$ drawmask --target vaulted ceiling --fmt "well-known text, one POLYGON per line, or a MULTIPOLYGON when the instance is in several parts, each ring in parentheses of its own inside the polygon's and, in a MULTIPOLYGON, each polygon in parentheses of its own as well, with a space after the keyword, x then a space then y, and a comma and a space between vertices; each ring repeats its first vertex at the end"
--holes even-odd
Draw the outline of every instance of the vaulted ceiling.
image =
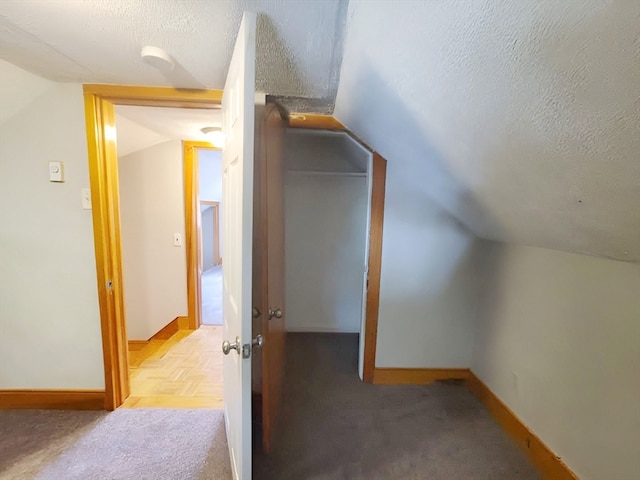
POLYGON ((179 1, 87 0, 83 1, 3 0, 0 4, 0 57, 49 80, 64 81, 222 88, 234 38, 243 10, 259 12, 257 88, 273 95, 288 97, 289 108, 331 112, 389 160, 390 195, 411 193, 416 202, 436 204, 479 237, 634 261, 640 261, 640 2, 591 0, 458 1, 282 0, 259 1, 189 0, 179 1), (140 61, 140 48, 146 44, 165 48, 179 65, 166 76, 140 61))
POLYGON ((411 192, 417 201, 432 201, 451 213, 479 237, 634 261, 640 260, 640 2, 588 0, 448 1, 390 3, 350 0, 347 30, 335 115, 390 160, 389 175, 395 175, 398 187, 411 192))
POLYGON ((186 88, 222 88, 243 10, 258 12, 258 32, 256 86, 262 91, 276 95, 319 99, 324 106, 332 104, 337 89, 347 2, 340 0, 301 1, 288 0, 1 0, 0 5, 0 24, 1 58, 50 80, 101 83, 171 86, 186 88), (164 74, 140 61, 140 51, 145 44, 164 48, 176 62, 176 67, 171 73, 164 74))

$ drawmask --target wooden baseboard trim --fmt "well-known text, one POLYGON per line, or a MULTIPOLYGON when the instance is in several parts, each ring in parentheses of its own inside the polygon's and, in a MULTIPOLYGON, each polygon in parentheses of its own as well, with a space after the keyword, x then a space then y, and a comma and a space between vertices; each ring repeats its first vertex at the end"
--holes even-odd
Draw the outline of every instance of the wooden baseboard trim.
POLYGON ((147 341, 158 340, 166 340, 172 337, 176 333, 180 330, 189 330, 189 317, 180 316, 175 318, 159 331, 147 341))
POLYGON ((468 369, 422 369, 400 368, 374 368, 373 383, 384 385, 422 385, 431 383, 435 381, 462 380, 467 388, 476 396, 537 469, 544 479, 553 480, 578 480, 578 478, 564 462, 536 435, 479 379, 468 369))
POLYGON ((0 409, 49 409, 72 410, 101 410, 105 409, 105 390, 0 390, 0 409))
POLYGON ((324 334, 322 333, 343 334, 356 334, 360 332, 348 330, 338 328, 324 327, 294 327, 291 329, 287 329, 285 333, 317 333, 324 334))
POLYGON ((435 381, 452 380, 467 380, 470 375, 470 370, 462 368, 437 369, 401 368, 379 368, 375 367, 373 375, 373 384, 396 385, 422 385, 431 383, 435 381))
POLYGON ((502 402, 486 385, 470 371, 465 383, 469 390, 483 403, 485 407, 529 459, 538 470, 544 479, 553 480, 578 480, 578 478, 565 463, 524 424, 507 405, 502 402))
POLYGON ((319 129, 330 130, 345 131, 346 127, 337 119, 332 115, 328 115, 304 113, 290 113, 288 120, 288 126, 292 128, 319 129))
POLYGON ((139 351, 146 347, 149 343, 149 341, 147 340, 130 340, 126 343, 128 343, 128 350, 131 351, 139 351))

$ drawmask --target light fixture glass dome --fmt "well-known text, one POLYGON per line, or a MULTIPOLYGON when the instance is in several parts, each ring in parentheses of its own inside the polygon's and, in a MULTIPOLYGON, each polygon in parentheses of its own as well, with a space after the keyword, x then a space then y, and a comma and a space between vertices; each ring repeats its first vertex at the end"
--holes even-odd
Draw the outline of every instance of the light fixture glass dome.
POLYGON ((225 136, 220 127, 205 127, 200 130, 207 136, 207 140, 215 147, 220 149, 224 148, 225 140, 225 136))

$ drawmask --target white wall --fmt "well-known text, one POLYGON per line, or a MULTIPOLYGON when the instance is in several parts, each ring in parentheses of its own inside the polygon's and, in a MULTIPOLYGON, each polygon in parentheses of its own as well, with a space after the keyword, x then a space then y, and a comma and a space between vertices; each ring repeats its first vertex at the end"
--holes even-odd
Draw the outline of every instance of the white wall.
POLYGON ((176 317, 188 315, 186 276, 185 232, 182 145, 180 141, 174 140, 119 158, 119 178, 125 309, 128 340, 147 340, 176 317), (176 231, 182 236, 182 247, 173 247, 173 235, 176 231))
POLYGON ((287 321, 286 326, 288 331, 335 332, 359 332, 362 313, 362 294, 364 270, 367 202, 367 187, 366 176, 324 175, 305 173, 288 173, 285 177, 285 276, 287 321))
POLYGON ((640 265, 538 248, 509 246, 486 241, 482 248, 485 265, 483 301, 480 308, 477 338, 473 357, 472 370, 494 392, 583 480, 622 479, 637 478, 640 468, 640 265))
POLYGON ((200 209, 201 213, 202 259, 202 270, 205 271, 215 266, 214 243, 214 210, 213 206, 202 206, 200 209))
POLYGON ((0 124, 4 123, 8 119, 28 106, 39 96, 56 85, 55 83, 30 73, 4 60, 0 59, 0 95, 0 124))
MULTIPOLYGON (((0 389, 104 389, 104 376, 95 265, 91 211, 81 209, 81 188, 89 186, 87 153, 82 89, 80 85, 51 83, 51 87, 18 110, 0 126, 0 389), (63 161, 66 183, 50 183, 48 177, 48 161, 63 161)), ((33 84, 38 91, 43 82, 23 71, 24 82, 13 83, 14 92, 2 83, 0 90, 30 99, 33 84)))
POLYGON ((283 153, 285 170, 303 171, 348 172, 366 172, 370 154, 344 132, 301 129, 287 129, 285 139, 285 148, 283 153))
MULTIPOLYGON (((222 152, 218 150, 202 149, 198 149, 199 200, 220 202, 220 206, 218 210, 219 218, 219 228, 221 228, 223 211, 222 204, 222 152)), ((201 218, 202 238, 203 271, 213 266, 213 209, 207 209, 201 218)), ((219 244, 219 254, 222 258, 222 232, 220 231, 218 240, 219 244)))
MULTIPOLYGON (((451 107, 450 95, 441 95, 452 82, 443 71, 450 60, 446 49, 459 47, 460 43, 445 42, 440 49, 413 47, 409 37, 419 35, 429 39, 433 32, 451 32, 447 22, 438 25, 438 19, 457 19, 451 5, 403 1, 403 8, 398 8, 397 2, 361 2, 353 0, 349 4, 348 25, 341 74, 334 115, 359 137, 388 160, 385 207, 379 318, 376 363, 378 367, 435 368, 470 367, 473 343, 477 276, 473 260, 475 236, 450 213, 456 212, 459 218, 473 218, 475 223, 490 223, 491 215, 471 193, 473 185, 465 181, 470 171, 476 172, 478 146, 473 137, 463 145, 459 138, 469 138, 469 130, 459 128, 458 122, 468 111, 468 104, 461 102, 462 108, 452 108, 450 117, 440 115, 442 105, 451 107), (396 35, 381 35, 390 17, 396 21, 396 35), (464 160, 463 168, 451 164, 452 153, 459 153, 464 160), (424 99, 433 97, 433 102, 423 103, 424 99), (399 65, 403 68, 392 68, 388 65, 399 65), (415 69, 418 64, 429 67, 415 69)), ((460 12, 470 8, 460 3, 460 12)))
POLYGON ((222 202, 222 162, 221 151, 217 150, 202 149, 198 149, 199 190, 199 197, 201 201, 213 201, 222 202))
POLYGON ((407 172, 402 165, 391 160, 388 164, 385 209, 376 366, 406 368, 468 368, 471 362, 477 294, 477 272, 474 256, 474 237, 454 219, 436 206, 405 182, 407 172))

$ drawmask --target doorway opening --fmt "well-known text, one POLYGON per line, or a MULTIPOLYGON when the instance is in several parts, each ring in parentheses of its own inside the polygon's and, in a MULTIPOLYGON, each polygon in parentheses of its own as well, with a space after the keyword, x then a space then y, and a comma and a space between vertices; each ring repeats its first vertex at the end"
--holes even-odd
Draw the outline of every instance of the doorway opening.
MULTIPOLYGON (((341 337, 348 339, 347 363, 353 368, 346 374, 352 381, 373 383, 375 362, 386 169, 386 160, 359 142, 333 117, 299 114, 291 114, 282 137, 281 148, 270 149, 282 154, 271 157, 283 158, 275 178, 280 185, 283 228, 282 238, 284 262, 283 283, 284 315, 280 318, 278 309, 269 308, 268 317, 254 333, 270 332, 274 327, 282 330, 282 336, 281 369, 287 376, 281 384, 283 412, 294 398, 306 398, 307 384, 295 378, 295 372, 304 371, 304 377, 311 383, 323 381, 314 374, 319 371, 310 361, 299 363, 301 351, 305 350, 323 363, 334 361, 313 347, 315 339, 329 338, 331 344, 341 337), (306 344, 304 338, 313 338, 306 344)), ((270 435, 263 433, 262 448, 254 449, 254 460, 260 465, 281 442, 292 438, 286 422, 276 414, 275 419, 258 415, 258 421, 270 421, 270 435)), ((261 394, 263 404, 267 394, 261 394)))
POLYGON ((222 341, 221 323, 222 285, 206 281, 216 270, 205 271, 203 265, 216 266, 220 264, 219 213, 222 186, 220 150, 199 140, 205 137, 200 128, 221 122, 219 111, 123 105, 115 105, 117 140, 119 204, 125 311, 131 393, 122 406, 130 408, 155 407, 223 408, 222 365, 216 348, 222 341), (199 271, 205 281, 188 285, 189 257, 195 239, 199 271), (185 162, 185 147, 196 144, 196 153, 192 162, 185 162), (188 300, 193 290, 202 303, 196 308, 190 308, 188 300), (190 179, 195 179, 194 197, 185 195, 190 179), (197 218, 189 215, 195 204, 199 206, 197 218), (195 221, 197 225, 188 225, 187 217, 195 221), (211 319, 211 310, 218 315, 211 319))
POLYGON ((285 246, 285 302, 287 314, 286 332, 309 333, 345 333, 358 335, 360 347, 358 374, 363 379, 364 331, 365 326, 372 180, 373 154, 344 132, 300 129, 288 129, 284 141, 285 246))
MULTIPOLYGON (((121 405, 130 393, 127 339, 125 322, 117 159, 116 142, 115 105, 127 105, 186 108, 191 109, 220 109, 223 91, 217 90, 180 90, 169 88, 102 85, 84 85, 84 91, 95 249, 97 282, 100 311, 105 377, 105 408, 110 411, 121 405)), ((384 187, 386 172, 386 161, 373 151, 372 206, 371 210, 368 289, 366 299, 366 323, 364 335, 363 378, 365 382, 373 382, 375 359, 384 201, 384 187)), ((311 128, 345 130, 332 116, 329 126, 321 117, 320 122, 313 115, 292 115, 288 119, 290 127, 299 127, 303 124, 311 128)), ((192 247, 198 237, 186 230, 185 237, 188 266, 197 265, 197 250, 192 247)), ((190 313, 198 309, 197 289, 189 288, 189 325, 195 325, 196 317, 190 313)), ((195 185, 193 176, 185 175, 184 198, 193 198, 195 185)), ((193 285, 198 281, 197 268, 188 268, 187 285, 193 285)), ((196 207, 186 210, 186 225, 195 225, 196 207)), ((193 156, 186 153, 185 143, 185 171, 192 171, 187 167, 193 156)), ((266 313, 269 306, 265 300, 262 310, 266 313)))
MULTIPOLYGON (((181 132, 167 132, 163 114, 169 109, 195 122, 200 114, 208 126, 219 114, 222 91, 194 91, 147 87, 124 87, 104 85, 84 85, 97 270, 105 366, 105 408, 113 409, 121 405, 130 395, 129 341, 147 342, 174 337, 177 333, 193 331, 198 325, 197 305, 191 301, 196 295, 188 266, 193 265, 198 253, 190 245, 198 241, 186 227, 194 218, 186 195, 193 192, 194 169, 189 166, 187 157, 183 155, 182 139, 191 139, 181 132), (160 191, 133 182, 125 192, 121 187, 116 136, 120 133, 118 148, 127 149, 124 132, 117 132, 116 107, 130 109, 126 117, 140 127, 140 107, 156 107, 146 122, 146 128, 140 128, 131 136, 135 140, 145 139, 151 143, 137 155, 135 151, 123 157, 143 157, 137 165, 127 164, 135 171, 132 177, 144 182, 156 175, 168 177, 173 181, 171 188, 157 181, 160 191), (129 283, 127 261, 133 259, 133 269, 144 270, 140 277, 155 281, 153 299, 148 295, 142 303, 139 327, 129 327, 130 320, 135 322, 134 305, 127 302, 125 289, 130 283, 134 289, 142 286, 133 279, 129 283), (153 250, 130 248, 122 241, 135 236, 158 242, 153 250), (131 212, 122 211, 121 202, 130 194, 137 197, 131 212), (165 263, 172 263, 173 272, 152 272, 153 268, 165 263), (151 310, 159 297, 161 302, 167 301, 160 313, 151 310), (172 150, 171 154, 148 151, 151 149, 172 150), (144 191, 152 191, 151 197, 139 198, 144 191), (128 339, 128 331, 139 337, 128 339), (160 197, 170 202, 163 204, 160 197)), ((209 388, 205 396, 222 398, 222 367, 218 368, 219 389, 209 388)), ((220 339, 211 342, 208 354, 217 359, 220 339)), ((150 395, 155 398, 149 406, 164 406, 166 395, 150 395)), ((197 341, 195 334, 184 340, 197 341)), ((196 407, 198 402, 192 400, 189 406, 196 407)), ((141 299, 135 292, 132 298, 141 299)), ((188 353, 194 348, 184 348, 188 353)))
POLYGON ((200 325, 222 325, 223 319, 222 274, 222 242, 221 229, 222 195, 222 160, 221 151, 213 148, 197 147, 196 174, 198 178, 198 201, 199 208, 198 251, 200 270, 200 325))

